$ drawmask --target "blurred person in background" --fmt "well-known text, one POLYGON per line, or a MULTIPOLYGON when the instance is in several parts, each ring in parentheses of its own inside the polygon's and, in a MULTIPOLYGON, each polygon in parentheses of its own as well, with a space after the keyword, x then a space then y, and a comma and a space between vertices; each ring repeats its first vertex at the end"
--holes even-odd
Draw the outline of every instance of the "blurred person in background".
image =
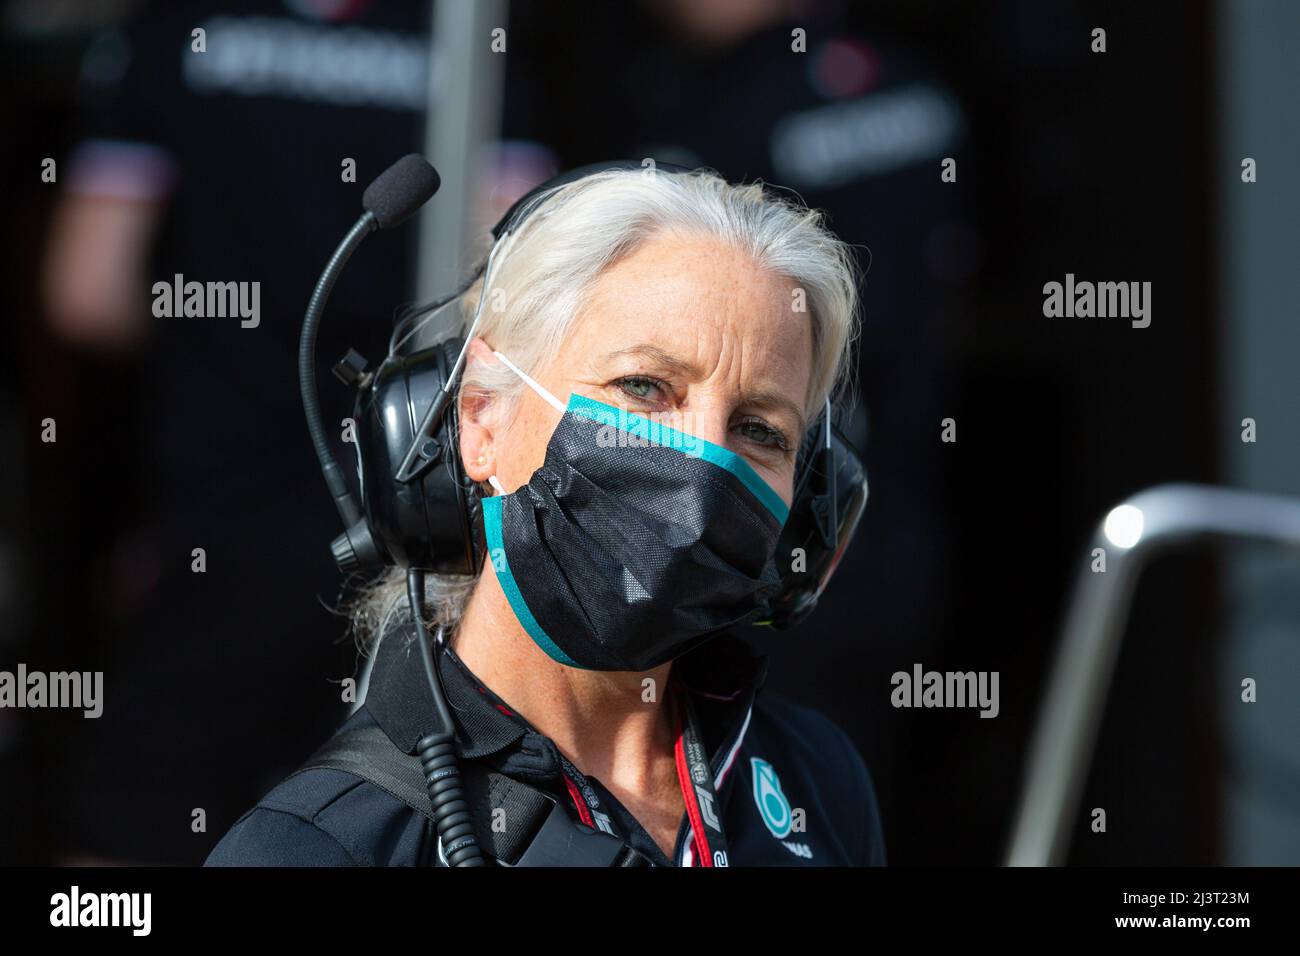
MULTIPOLYGON (((112 544, 112 633, 102 654, 106 703, 102 719, 81 723, 51 763, 58 771, 53 793, 64 860, 196 864, 237 814, 346 712, 338 681, 352 672, 351 656, 335 645, 344 628, 325 610, 337 596, 337 577, 320 530, 331 513, 328 499, 300 492, 315 477, 297 389, 296 358, 301 314, 321 264, 356 216, 361 189, 395 157, 418 147, 428 92, 427 11, 423 5, 297 0, 236 2, 157 4, 91 43, 83 64, 84 127, 81 141, 64 162, 63 195, 52 221, 43 280, 49 322, 65 343, 138 367, 142 381, 137 403, 114 395, 115 415, 139 417, 138 447, 119 447, 102 468, 128 471, 139 492, 125 530, 112 544), (152 285, 182 281, 260 283, 260 318, 156 316, 152 285), (204 31, 205 51, 194 49, 196 28, 204 31), (202 809, 207 831, 192 825, 202 809)), ((409 235, 384 235, 356 262, 330 304, 337 314, 320 341, 321 375, 368 324, 385 337, 393 305, 409 292, 414 257, 409 235)), ((119 507, 93 498, 82 503, 90 529, 98 509, 119 507)))

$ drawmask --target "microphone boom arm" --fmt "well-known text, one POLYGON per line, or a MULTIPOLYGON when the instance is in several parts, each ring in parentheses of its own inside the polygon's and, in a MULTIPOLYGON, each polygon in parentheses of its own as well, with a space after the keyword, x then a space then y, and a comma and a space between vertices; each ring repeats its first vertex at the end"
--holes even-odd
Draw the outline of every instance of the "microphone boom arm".
POLYGON ((343 268, 364 239, 379 226, 373 212, 366 211, 360 217, 336 249, 320 276, 307 306, 300 335, 298 367, 301 398, 310 435, 328 488, 345 528, 353 528, 361 519, 361 513, 352 496, 345 477, 329 445, 321 413, 316 381, 316 340, 325 305, 343 268))

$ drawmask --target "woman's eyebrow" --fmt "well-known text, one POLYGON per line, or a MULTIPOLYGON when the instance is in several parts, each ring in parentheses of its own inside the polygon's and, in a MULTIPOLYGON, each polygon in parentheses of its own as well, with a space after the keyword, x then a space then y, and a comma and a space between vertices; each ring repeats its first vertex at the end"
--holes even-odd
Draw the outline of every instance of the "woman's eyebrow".
POLYGON ((611 359, 627 356, 641 357, 668 371, 684 376, 698 379, 700 375, 697 367, 657 346, 649 344, 642 344, 608 353, 606 358, 611 359))
POLYGON ((757 391, 744 394, 742 404, 750 405, 762 408, 783 410, 789 414, 795 422, 797 428, 796 437, 802 436, 807 427, 802 409, 793 401, 778 393, 769 391, 757 391))

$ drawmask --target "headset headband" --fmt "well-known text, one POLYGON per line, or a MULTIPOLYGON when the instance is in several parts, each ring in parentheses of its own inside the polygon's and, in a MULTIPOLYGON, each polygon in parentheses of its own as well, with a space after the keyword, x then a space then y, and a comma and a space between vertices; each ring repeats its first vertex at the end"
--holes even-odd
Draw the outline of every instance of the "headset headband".
POLYGON ((520 223, 532 210, 533 201, 542 195, 560 187, 600 172, 617 170, 640 171, 651 169, 672 173, 690 173, 692 169, 677 164, 648 160, 613 160, 580 166, 540 183, 516 200, 491 230, 493 236, 497 240, 520 223), (652 162, 654 166, 646 166, 645 162, 652 162))

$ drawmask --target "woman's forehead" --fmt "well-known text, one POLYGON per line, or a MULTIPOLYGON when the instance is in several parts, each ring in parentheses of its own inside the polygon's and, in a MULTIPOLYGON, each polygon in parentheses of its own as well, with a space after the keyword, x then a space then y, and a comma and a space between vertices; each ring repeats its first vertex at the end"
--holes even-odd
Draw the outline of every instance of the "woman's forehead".
POLYGON ((720 372, 761 380, 765 389, 787 390, 801 404, 811 371, 812 334, 809 313, 798 310, 803 300, 793 282, 760 266, 744 252, 713 239, 664 236, 648 242, 610 267, 596 280, 570 330, 570 338, 584 356, 629 355, 664 365, 681 364, 704 376, 720 372))

